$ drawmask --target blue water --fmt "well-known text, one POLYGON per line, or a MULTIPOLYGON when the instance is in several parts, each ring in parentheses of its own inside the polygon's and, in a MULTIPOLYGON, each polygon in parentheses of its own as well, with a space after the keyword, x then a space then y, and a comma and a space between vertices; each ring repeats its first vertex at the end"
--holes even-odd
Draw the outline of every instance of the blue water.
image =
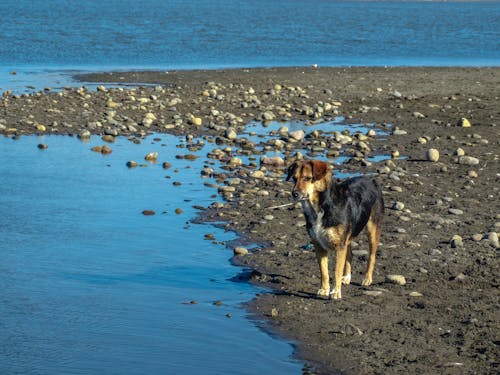
POLYGON ((298 374, 303 366, 291 358, 293 350, 291 344, 272 337, 259 329, 249 320, 241 305, 262 291, 248 284, 230 281, 240 271, 229 263, 231 251, 204 239, 204 234, 213 233, 217 241, 233 240, 235 235, 209 225, 196 225, 189 222, 197 214, 192 205, 210 205, 214 191, 206 188, 200 174, 207 148, 196 153, 201 157, 197 161, 178 160, 174 156, 188 151, 176 147, 181 141, 174 136, 160 135, 161 141, 150 137, 138 145, 120 137, 112 146, 113 152, 106 156, 90 151, 92 146, 104 143, 96 136, 88 144, 67 136, 23 137, 19 140, 0 138, 0 267, 0 374, 75 374, 254 374, 259 373, 298 374), (159 152, 159 163, 146 163, 143 156, 152 151, 159 152), (148 166, 128 169, 125 163, 133 159, 148 166), (172 162, 172 167, 165 171, 160 164, 164 161, 172 162), (142 210, 155 210, 155 216, 143 216, 142 210), (47 143, 48 149, 42 151, 37 148, 38 143, 47 143), (184 211, 180 216, 174 212, 177 207, 184 211), (182 186, 174 186, 172 181, 182 181, 182 186), (222 301, 222 306, 213 305, 214 301, 222 301))
MULTIPOLYGON (((302 364, 292 359, 293 346, 262 332, 246 316, 240 305, 261 291, 249 285, 230 281, 239 271, 229 263, 230 251, 203 239, 205 233, 213 233, 219 242, 234 239, 234 235, 209 226, 188 223, 196 214, 192 204, 209 205, 212 193, 199 177, 202 158, 195 162, 175 159, 179 139, 161 134, 162 141, 146 140, 139 146, 120 138, 107 157, 88 151, 92 145, 103 143, 94 137, 89 144, 67 137, 23 137, 17 141, 0 137, 0 349, 0 373, 75 374, 97 373, 118 374, 171 373, 204 374, 262 373, 285 374, 301 373, 302 364), (158 163, 129 170, 124 165, 130 159, 138 161, 149 151, 160 151, 160 159, 171 161, 175 166, 165 172, 158 163), (144 209, 156 210, 156 216, 142 216, 144 209), (43 152, 35 146, 42 141, 50 146, 43 152), (180 216, 173 212, 178 206, 185 211, 180 216), (174 180, 182 181, 182 187, 172 186, 174 180), (223 306, 212 304, 221 299, 223 306)), ((17 93, 80 85, 71 78, 76 73, 108 70, 216 68, 319 65, 324 66, 388 65, 393 66, 500 66, 500 2, 376 2, 268 0, 245 1, 91 0, 0 0, 0 91, 11 90, 17 93)))
POLYGON ((409 65, 498 66, 500 62, 500 1, 473 2, 321 1, 277 0, 232 1, 202 0, 110 0, 106 1, 48 0, 43 1, 21 0, 1 0, 0 6, 0 87, 4 90, 25 86, 66 85, 71 82, 69 75, 75 70, 80 71, 142 69, 174 69, 279 66, 305 66, 316 64, 321 66, 380 65, 400 66, 409 65), (10 76, 15 71, 23 77, 10 76), (57 76, 63 70, 69 74, 57 76))

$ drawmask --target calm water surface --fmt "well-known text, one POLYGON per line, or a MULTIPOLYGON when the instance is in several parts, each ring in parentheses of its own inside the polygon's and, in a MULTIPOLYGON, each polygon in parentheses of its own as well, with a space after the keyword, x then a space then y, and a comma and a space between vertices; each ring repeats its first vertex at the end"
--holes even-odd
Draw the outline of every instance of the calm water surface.
POLYGON ((1 0, 0 5, 0 88, 5 89, 65 85, 71 83, 70 74, 75 69, 81 71, 143 69, 176 69, 275 66, 307 66, 315 63, 321 66, 380 65, 469 66, 500 65, 500 1, 460 2, 387 1, 275 0, 235 1, 212 0, 113 0, 103 1, 47 0, 43 1, 21 0, 1 0), (13 71, 19 72, 17 78, 8 74, 13 71), (67 71, 67 75, 57 76, 63 70, 67 71))
POLYGON ((248 319, 240 304, 251 299, 259 290, 247 284, 230 281, 240 271, 229 263, 231 252, 224 247, 203 239, 205 233, 213 233, 218 241, 232 240, 235 236, 208 225, 195 225, 188 222, 197 213, 192 204, 208 205, 214 192, 206 188, 200 175, 201 161, 176 160, 174 155, 188 151, 174 147, 180 142, 176 137, 161 135, 161 142, 150 138, 137 145, 123 138, 111 145, 113 153, 107 156, 91 152, 90 147, 104 143, 95 136, 89 144, 64 136, 22 137, 19 141, 0 137, 0 238, 0 373, 75 374, 81 373, 132 374, 178 373, 193 374, 275 373, 286 374, 300 373, 302 365, 291 358, 293 348, 290 344, 274 338, 259 329, 248 319), (144 155, 152 151, 160 152, 159 160, 172 162, 173 168, 165 171, 159 163, 129 170, 124 164, 129 160, 143 161, 144 155), (156 216, 144 216, 141 212, 146 209, 156 210, 156 216), (42 142, 50 147, 40 151, 36 145, 42 142), (174 209, 183 208, 183 214, 175 215, 174 209), (182 181, 182 186, 174 187, 172 181, 182 181), (221 300, 223 306, 215 306, 212 302, 221 300))

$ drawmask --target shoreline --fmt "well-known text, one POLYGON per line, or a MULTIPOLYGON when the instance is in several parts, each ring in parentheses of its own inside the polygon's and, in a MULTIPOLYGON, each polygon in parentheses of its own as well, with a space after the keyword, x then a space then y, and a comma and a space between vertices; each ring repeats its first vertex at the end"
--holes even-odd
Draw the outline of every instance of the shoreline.
MULTIPOLYGON (((496 373, 500 364, 498 345, 498 246, 492 233, 500 232, 500 209, 498 195, 500 145, 498 140, 500 67, 348 67, 331 68, 291 67, 160 72, 123 72, 86 75, 84 80, 109 81, 119 75, 129 82, 154 83, 162 86, 133 89, 64 90, 61 94, 48 92, 14 97, 4 94, 0 103, 0 134, 79 134, 85 130, 93 134, 140 135, 153 131, 177 134, 204 134, 220 138, 224 145, 238 149, 244 145, 228 138, 227 128, 233 128, 239 134, 251 120, 265 120, 272 114, 277 121, 297 120, 311 122, 345 116, 346 122, 392 126, 395 134, 383 138, 371 137, 363 140, 367 149, 356 138, 342 146, 341 151, 353 155, 353 162, 339 166, 340 170, 378 173, 387 207, 382 242, 375 270, 375 285, 366 289, 359 285, 367 241, 361 236, 357 242, 352 285, 345 287, 341 301, 322 300, 311 295, 317 288, 319 274, 313 252, 301 249, 308 241, 300 210, 283 208, 269 212, 265 207, 288 203, 290 186, 283 181, 280 173, 256 177, 261 165, 230 168, 221 183, 237 176, 242 182, 227 195, 227 203, 202 212, 206 220, 226 220, 228 228, 269 246, 247 255, 234 257, 236 263, 254 270, 248 280, 276 291, 259 296, 248 304, 249 311, 266 320, 271 330, 298 343, 298 357, 311 365, 319 373, 338 371, 349 374, 394 373, 496 373), (390 154, 396 150, 405 157, 377 163, 365 163, 365 158, 376 153, 390 154), (395 285, 385 279, 388 274, 405 275, 406 285, 395 285), (425 160, 428 148, 438 149, 441 157, 436 163, 425 160), (476 164, 462 163, 457 149, 478 160, 476 164), (471 122, 471 128, 456 125, 463 116, 471 122), (149 123, 145 120, 145 113, 153 113, 156 119, 149 123)), ((290 161, 298 147, 323 147, 330 141, 324 133, 294 142, 287 136, 283 156, 290 161)))

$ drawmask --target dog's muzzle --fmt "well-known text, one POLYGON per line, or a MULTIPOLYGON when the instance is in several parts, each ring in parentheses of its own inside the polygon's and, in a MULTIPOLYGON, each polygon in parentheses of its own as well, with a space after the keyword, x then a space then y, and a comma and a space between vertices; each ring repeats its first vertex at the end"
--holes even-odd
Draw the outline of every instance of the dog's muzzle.
POLYGON ((298 201, 306 200, 309 197, 298 191, 294 190, 293 192, 292 190, 292 196, 293 200, 298 201))

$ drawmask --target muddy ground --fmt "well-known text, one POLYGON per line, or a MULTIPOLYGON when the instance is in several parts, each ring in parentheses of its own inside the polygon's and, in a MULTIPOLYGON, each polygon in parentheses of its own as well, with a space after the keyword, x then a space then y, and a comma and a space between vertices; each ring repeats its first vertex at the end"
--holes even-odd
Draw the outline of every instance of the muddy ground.
POLYGON ((204 136, 205 140, 220 144, 221 153, 209 156, 204 174, 213 174, 227 203, 214 205, 201 213, 204 220, 225 220, 227 229, 239 231, 248 242, 262 244, 248 254, 235 256, 234 262, 253 270, 240 275, 275 292, 257 296, 247 308, 264 321, 267 328, 297 342, 297 355, 309 365, 305 372, 321 373, 372 374, 412 373, 419 374, 497 374, 500 362, 498 233, 500 229, 499 180, 500 68, 300 68, 246 69, 201 71, 106 73, 79 77, 84 81, 119 83, 118 89, 106 83, 95 92, 84 88, 17 96, 5 92, 0 102, 0 132, 10 136, 39 133, 68 134, 84 137, 93 134, 142 137, 152 131, 204 136), (367 240, 362 234, 354 243, 353 282, 343 287, 341 300, 318 299, 319 272, 300 208, 294 205, 273 209, 268 207, 289 203, 291 183, 284 181, 283 168, 261 165, 261 149, 277 150, 287 165, 296 157, 297 150, 306 157, 344 156, 351 156, 348 162, 334 165, 335 172, 376 173, 385 193, 386 215, 372 286, 364 288, 360 284, 366 261, 367 240), (310 131, 303 137, 283 131, 277 139, 261 146, 244 140, 244 125, 252 121, 302 120, 311 123, 329 120, 343 115, 346 122, 370 124, 377 134, 330 134, 310 131), (427 151, 432 148, 439 152, 439 161, 427 161, 427 151), (388 280, 387 275, 404 276, 404 286, 388 280), (368 157, 381 154, 393 158, 378 162, 369 161, 368 157), (244 155, 250 155, 252 162, 239 164, 244 155), (144 85, 138 89, 127 86, 136 81, 144 85), (466 118, 471 126, 462 126, 461 118, 466 118))

